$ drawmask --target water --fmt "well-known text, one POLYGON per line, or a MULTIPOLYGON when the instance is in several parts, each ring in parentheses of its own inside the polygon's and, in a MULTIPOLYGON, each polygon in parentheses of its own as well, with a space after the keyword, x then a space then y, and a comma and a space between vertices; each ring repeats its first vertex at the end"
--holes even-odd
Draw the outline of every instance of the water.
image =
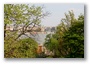
POLYGON ((27 38, 28 38, 28 36, 32 38, 39 44, 44 44, 47 33, 41 33, 33 34, 33 36, 29 33, 25 33, 29 36, 22 35, 20 38, 20 39, 27 38))

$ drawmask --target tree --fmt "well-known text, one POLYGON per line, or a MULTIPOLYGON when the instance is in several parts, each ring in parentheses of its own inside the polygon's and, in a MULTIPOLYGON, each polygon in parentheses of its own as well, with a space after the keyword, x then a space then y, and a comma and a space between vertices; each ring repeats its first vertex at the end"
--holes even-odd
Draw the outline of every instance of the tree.
MULTIPOLYGON (((15 30, 19 30, 19 29, 16 29, 20 26, 22 26, 22 27, 21 29, 20 27, 19 35, 16 35, 18 36, 14 39, 18 39, 21 35, 28 35, 24 33, 28 32, 27 31, 27 28, 30 27, 29 30, 30 34, 34 36, 32 32, 34 31, 32 29, 35 27, 40 25, 41 19, 48 15, 48 13, 43 11, 43 7, 37 6, 37 7, 33 5, 34 6, 30 6, 26 4, 5 4, 4 7, 4 37, 5 37, 7 33, 6 32, 6 28, 9 24, 10 27, 12 25, 14 29, 15 30)), ((13 35, 17 32, 13 31, 15 32, 13 35)))
POLYGON ((64 38, 64 42, 63 46, 64 46, 66 50, 69 50, 67 52, 69 53, 65 56, 68 57, 75 57, 79 58, 77 57, 82 58, 84 57, 84 16, 82 15, 80 15, 78 19, 78 22, 74 22, 67 32, 65 34, 63 37, 64 38))
POLYGON ((54 52, 55 55, 52 57, 62 57, 77 58, 83 58, 84 56, 84 16, 82 15, 79 16, 77 20, 74 16, 74 15, 73 11, 69 11, 69 13, 67 14, 65 14, 65 18, 62 19, 61 22, 57 27, 55 34, 51 35, 51 37, 46 37, 45 45, 47 49, 51 50, 55 50, 55 54, 54 52))
POLYGON ((50 52, 52 52, 54 54, 53 57, 58 57, 59 53, 58 49, 59 45, 57 38, 59 36, 55 34, 48 34, 45 39, 45 43, 44 46, 48 49, 46 50, 50 50, 50 52))
POLYGON ((57 33, 59 38, 58 39, 59 45, 59 49, 58 49, 60 53, 61 57, 63 57, 67 54, 67 50, 65 50, 63 46, 64 40, 63 36, 64 36, 66 32, 67 32, 74 22, 77 22, 77 20, 74 16, 74 15, 73 11, 69 11, 68 15, 66 12, 65 14, 65 18, 63 18, 61 19, 61 23, 57 26, 56 35, 57 33))
POLYGON ((4 57, 7 58, 35 58, 37 54, 36 50, 37 50, 38 45, 37 42, 32 39, 28 38, 24 39, 22 39, 16 42, 11 43, 13 42, 9 41, 8 40, 4 46, 5 46, 4 53, 5 51, 4 57))

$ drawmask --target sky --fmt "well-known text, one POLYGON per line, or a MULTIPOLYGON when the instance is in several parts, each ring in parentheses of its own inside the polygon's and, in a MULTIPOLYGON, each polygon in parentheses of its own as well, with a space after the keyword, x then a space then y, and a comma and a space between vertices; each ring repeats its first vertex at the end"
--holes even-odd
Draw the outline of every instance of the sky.
MULTIPOLYGON (((64 14, 69 12, 67 11, 73 10, 74 13, 76 18, 81 14, 84 14, 84 4, 73 4, 75 3, 71 4, 67 4, 53 3, 41 3, 43 4, 39 3, 41 4, 37 3, 39 4, 33 4, 36 6, 44 6, 44 10, 49 12, 51 14, 49 15, 43 19, 42 20, 41 25, 50 27, 57 26, 59 23, 60 25, 60 20, 66 16, 64 14)), ((32 4, 31 3, 31 5, 32 5, 32 4)))

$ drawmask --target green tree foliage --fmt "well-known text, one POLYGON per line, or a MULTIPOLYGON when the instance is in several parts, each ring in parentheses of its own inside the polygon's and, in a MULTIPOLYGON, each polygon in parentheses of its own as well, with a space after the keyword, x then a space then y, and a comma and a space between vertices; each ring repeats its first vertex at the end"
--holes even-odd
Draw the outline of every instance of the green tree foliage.
POLYGON ((74 22, 67 32, 65 34, 63 37, 64 39, 64 44, 63 45, 66 50, 68 50, 67 53, 66 57, 74 57, 72 58, 76 57, 79 58, 77 57, 81 58, 84 57, 84 16, 82 15, 80 15, 78 19, 78 22, 74 22))
POLYGON ((49 35, 47 35, 45 43, 45 47, 50 50, 53 51, 51 50, 55 50, 53 58, 54 57, 62 57, 77 58, 83 58, 84 56, 84 16, 82 15, 79 16, 77 20, 74 16, 74 15, 73 11, 69 11, 69 12, 67 15, 65 12, 65 18, 62 19, 60 24, 57 26, 57 29, 55 33, 55 34, 47 36, 49 35), (50 36, 52 37, 49 37, 50 36))
POLYGON ((41 19, 48 15, 48 12, 44 12, 43 9, 43 7, 37 6, 32 5, 34 6, 30 6, 26 4, 5 4, 4 7, 4 37, 5 37, 7 33, 6 32, 6 28, 9 24, 10 27, 12 25, 14 29, 14 30, 18 30, 20 29, 16 29, 20 26, 22 26, 21 30, 20 30, 20 34, 15 38, 17 39, 22 35, 27 35, 25 34, 27 31, 27 27, 30 27, 30 30, 29 31, 31 35, 32 35, 31 31, 32 32, 34 31, 32 29, 37 26, 40 26, 41 19))
POLYGON ((51 51, 54 55, 53 57, 58 57, 59 51, 58 50, 59 44, 57 38, 58 36, 56 34, 50 35, 52 34, 48 34, 45 39, 45 44, 44 45, 47 49, 47 50, 51 51))
MULTIPOLYGON (((37 42, 32 39, 28 38, 27 39, 23 39, 13 42, 9 41, 5 42, 5 46, 4 44, 5 50, 4 48, 5 55, 4 53, 5 58, 35 58, 37 53, 36 51, 38 46, 37 42)), ((12 38, 11 40, 13 40, 12 38)))

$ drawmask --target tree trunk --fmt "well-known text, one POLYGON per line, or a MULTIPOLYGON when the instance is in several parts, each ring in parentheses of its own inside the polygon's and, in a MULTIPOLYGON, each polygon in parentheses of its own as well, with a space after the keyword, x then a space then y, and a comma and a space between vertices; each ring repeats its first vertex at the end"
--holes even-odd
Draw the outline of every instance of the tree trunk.
POLYGON ((4 27, 4 39, 6 36, 6 28, 7 24, 5 24, 4 27))

